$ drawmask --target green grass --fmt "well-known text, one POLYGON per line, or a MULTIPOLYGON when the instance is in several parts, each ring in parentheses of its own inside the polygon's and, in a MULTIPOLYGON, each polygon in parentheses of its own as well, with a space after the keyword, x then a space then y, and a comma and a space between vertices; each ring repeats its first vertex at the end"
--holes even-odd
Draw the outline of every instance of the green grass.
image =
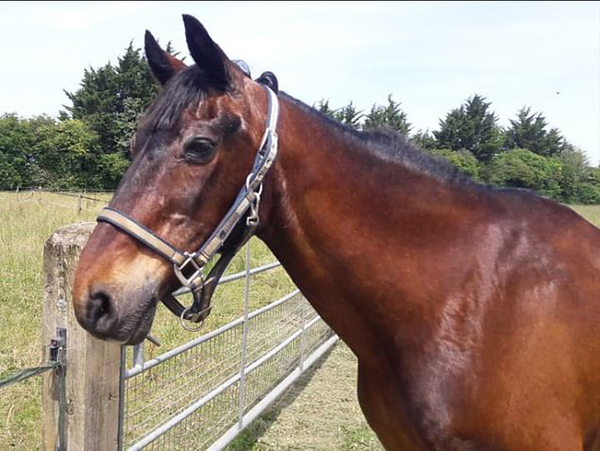
POLYGON ((285 393, 259 418, 230 445, 229 451, 259 451, 302 450, 323 451, 327 450, 348 451, 380 451, 384 449, 364 419, 356 398, 356 358, 344 343, 339 342, 327 356, 316 363, 314 367, 301 376, 298 382, 285 393))
MULTIPOLYGON (((42 255, 44 242, 54 230, 63 225, 80 221, 92 221, 103 203, 83 200, 81 214, 77 208, 77 199, 45 193, 41 194, 22 193, 18 196, 13 193, 0 193, 0 377, 7 375, 20 368, 34 366, 42 362, 41 348, 39 341, 42 299, 42 255)), ((41 377, 37 377, 2 390, 0 398, 0 449, 38 449, 41 437, 40 426, 41 377)), ((107 200, 108 195, 98 195, 107 200)))
POLYGON ((600 206, 594 205, 575 205, 570 207, 600 229, 600 206))
MULTIPOLYGON (((39 365, 43 358, 39 341, 42 298, 42 254, 44 242, 54 230, 64 225, 82 221, 93 221, 104 203, 84 200, 81 213, 77 209, 77 199, 48 193, 19 194, 0 192, 0 377, 20 368, 39 365)), ((232 444, 230 450, 373 450, 381 448, 360 412, 355 396, 356 364, 354 356, 343 344, 338 344, 327 360, 321 360, 319 368, 310 371, 287 393, 232 444)), ((41 378, 37 377, 2 390, 0 394, 0 450, 22 449, 33 450, 40 448, 40 412, 41 378)), ((202 334, 241 316, 244 282, 238 281, 219 288, 214 300, 215 307, 202 334)), ((282 269, 255 276, 251 288, 251 310, 289 293, 293 285, 282 269)), ((165 308, 160 307, 151 333, 163 342, 163 347, 147 346, 146 358, 150 358, 196 336, 183 331, 176 320, 165 308)), ((252 244, 252 266, 270 262, 274 258, 261 242, 254 240, 252 244)), ((600 206, 573 206, 575 210, 600 227, 600 206)), ((244 267, 244 254, 236 257, 227 273, 242 271, 244 267)), ((108 194, 90 194, 108 201, 108 194)))

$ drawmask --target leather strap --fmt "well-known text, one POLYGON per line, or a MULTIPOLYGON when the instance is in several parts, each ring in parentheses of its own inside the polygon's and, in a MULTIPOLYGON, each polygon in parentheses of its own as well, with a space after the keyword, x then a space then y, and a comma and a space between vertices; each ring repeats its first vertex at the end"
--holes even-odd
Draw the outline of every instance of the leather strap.
POLYGON ((97 222, 106 222, 111 224, 144 244, 174 264, 182 265, 187 258, 183 253, 155 234, 143 225, 132 219, 123 213, 106 206, 97 217, 97 222))
POLYGON ((181 318, 192 321, 195 321, 194 315, 201 314, 198 318, 200 321, 205 319, 209 314, 211 309, 211 300, 218 283, 229 264, 238 251, 247 243, 254 233, 254 228, 246 228, 243 236, 236 244, 222 254, 218 261, 213 267, 209 273, 202 287, 198 297, 194 296, 194 303, 189 307, 183 306, 172 293, 162 299, 163 303, 172 313, 181 318))
POLYGON ((268 108, 266 128, 251 171, 247 178, 234 203, 220 223, 200 249, 193 253, 184 252, 174 247, 143 225, 123 213, 107 206, 96 219, 111 224, 147 246, 172 263, 176 274, 183 286, 188 287, 193 294, 194 302, 189 308, 185 308, 172 294, 163 300, 164 304, 175 314, 184 319, 195 322, 202 322, 210 313, 210 300, 220 278, 233 257, 244 243, 253 235, 258 221, 258 206, 263 181, 277 154, 278 140, 276 130, 279 113, 279 105, 277 97, 269 87, 263 85, 268 97, 268 108), (218 252, 222 251, 224 244, 244 216, 247 217, 244 232, 240 241, 229 250, 224 251, 205 281, 201 270, 218 252), (188 271, 190 266, 193 272, 189 277, 183 274, 188 271), (246 215, 250 208, 250 216, 246 215))

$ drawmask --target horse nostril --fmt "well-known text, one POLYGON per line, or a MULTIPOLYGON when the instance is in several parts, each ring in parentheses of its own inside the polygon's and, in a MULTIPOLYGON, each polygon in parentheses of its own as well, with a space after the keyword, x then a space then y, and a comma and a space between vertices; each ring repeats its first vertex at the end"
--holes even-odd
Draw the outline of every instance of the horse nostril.
POLYGON ((87 312, 87 323, 96 329, 105 327, 98 327, 102 325, 109 326, 110 320, 115 317, 111 297, 106 291, 100 290, 96 290, 90 293, 90 294, 87 312))

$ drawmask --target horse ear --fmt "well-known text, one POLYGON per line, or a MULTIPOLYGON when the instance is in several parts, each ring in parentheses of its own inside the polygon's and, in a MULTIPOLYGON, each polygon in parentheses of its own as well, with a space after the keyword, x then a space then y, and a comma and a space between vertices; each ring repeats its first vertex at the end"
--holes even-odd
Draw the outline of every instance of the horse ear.
POLYGON ((185 28, 187 44, 193 59, 199 68, 201 68, 208 76, 212 84, 221 89, 225 89, 229 84, 230 80, 227 68, 229 60, 225 54, 215 42, 211 38, 202 24, 193 16, 184 14, 183 17, 185 28))
POLYGON ((145 51, 147 59, 153 74, 162 85, 164 85, 178 72, 186 67, 184 63, 161 48, 152 34, 146 29, 145 38, 145 51))

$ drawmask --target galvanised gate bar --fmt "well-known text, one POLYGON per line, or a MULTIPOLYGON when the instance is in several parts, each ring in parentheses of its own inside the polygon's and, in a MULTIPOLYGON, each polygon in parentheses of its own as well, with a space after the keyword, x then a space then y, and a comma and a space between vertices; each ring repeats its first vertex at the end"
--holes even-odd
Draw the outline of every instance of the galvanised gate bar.
POLYGON ((206 449, 217 450, 223 448, 279 395, 335 343, 337 337, 318 315, 297 289, 280 299, 252 312, 248 312, 248 287, 252 275, 278 267, 280 263, 274 263, 250 270, 249 248, 247 246, 246 271, 223 278, 221 284, 242 278, 246 279, 244 315, 232 322, 148 361, 143 360, 143 344, 134 348, 132 367, 127 369, 126 352, 122 352, 121 403, 119 441, 121 449, 134 450, 144 449, 206 449))

